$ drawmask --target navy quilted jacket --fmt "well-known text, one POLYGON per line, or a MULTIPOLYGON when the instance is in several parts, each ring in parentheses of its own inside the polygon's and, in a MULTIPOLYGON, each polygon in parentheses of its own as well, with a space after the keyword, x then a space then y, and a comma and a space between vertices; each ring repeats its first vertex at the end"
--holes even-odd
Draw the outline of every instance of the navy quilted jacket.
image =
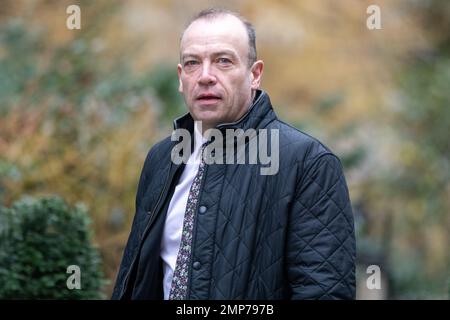
MULTIPOLYGON (((355 244, 353 216, 348 191, 341 164, 338 158, 320 142, 279 120, 273 111, 268 95, 262 91, 258 91, 252 106, 244 117, 237 122, 219 126, 220 131, 229 128, 250 129, 279 129, 280 152, 279 173, 274 175, 261 175, 259 164, 207 164, 198 206, 203 208, 197 212, 193 238, 192 258, 189 272, 188 299, 353 299, 355 295, 355 244)), ((162 232, 169 201, 184 165, 174 165, 170 159, 171 150, 176 143, 167 138, 151 148, 145 161, 138 188, 136 200, 136 212, 117 278, 112 299, 162 299, 162 263, 159 254, 162 232)), ((193 119, 187 114, 175 121, 175 127, 193 130, 193 119)))

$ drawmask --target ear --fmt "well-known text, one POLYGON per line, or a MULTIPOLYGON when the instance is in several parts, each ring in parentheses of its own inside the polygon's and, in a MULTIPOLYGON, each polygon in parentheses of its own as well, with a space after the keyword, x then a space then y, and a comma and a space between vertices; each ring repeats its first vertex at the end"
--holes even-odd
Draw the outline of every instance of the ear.
POLYGON ((178 91, 181 93, 183 93, 183 88, 181 78, 182 68, 181 64, 178 64, 177 69, 178 73, 179 85, 178 91))
POLYGON ((251 89, 255 90, 259 88, 261 82, 264 66, 264 62, 261 60, 259 60, 255 62, 251 68, 251 89))

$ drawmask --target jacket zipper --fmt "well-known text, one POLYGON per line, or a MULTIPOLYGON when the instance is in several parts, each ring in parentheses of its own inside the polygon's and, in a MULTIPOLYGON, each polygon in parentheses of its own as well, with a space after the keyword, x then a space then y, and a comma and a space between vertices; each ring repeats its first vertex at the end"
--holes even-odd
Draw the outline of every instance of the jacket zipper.
MULTIPOLYGON (((194 246, 194 236, 196 235, 196 231, 198 222, 197 220, 198 212, 198 208, 200 204, 201 194, 200 192, 198 200, 199 198, 199 200, 196 205, 195 211, 194 230, 193 228, 192 240, 189 264, 188 277, 187 289, 186 300, 190 300, 190 287, 191 283, 193 258, 194 246)), ((208 165, 205 164, 205 167, 201 183, 200 190, 203 190, 204 185, 207 171, 208 165)))
MULTIPOLYGON (((163 196, 165 192, 170 175, 172 166, 172 162, 171 161, 165 183, 162 192, 161 192, 155 205, 152 210, 148 211, 147 214, 151 214, 150 219, 145 228, 140 239, 139 238, 138 251, 139 252, 142 242, 142 240, 148 229, 152 223, 155 217, 155 213, 163 196)), ((139 254, 137 252, 134 256, 133 260, 125 277, 125 282, 122 288, 121 292, 119 296, 119 300, 121 299, 128 284, 130 274, 132 270, 136 260, 139 254)))

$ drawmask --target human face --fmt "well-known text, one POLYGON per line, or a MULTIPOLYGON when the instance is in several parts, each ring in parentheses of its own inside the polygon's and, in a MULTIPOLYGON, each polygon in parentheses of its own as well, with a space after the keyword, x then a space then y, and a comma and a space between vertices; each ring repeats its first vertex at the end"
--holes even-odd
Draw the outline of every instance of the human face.
POLYGON ((181 62, 178 66, 179 86, 179 91, 183 94, 185 102, 194 120, 201 121, 203 130, 212 128, 221 123, 226 123, 235 121, 242 117, 250 106, 255 90, 259 87, 263 68, 263 61, 257 61, 249 68, 248 63, 248 57, 249 49, 247 32, 242 22, 234 16, 226 15, 208 20, 204 19, 196 20, 186 29, 182 38, 180 48, 181 62))

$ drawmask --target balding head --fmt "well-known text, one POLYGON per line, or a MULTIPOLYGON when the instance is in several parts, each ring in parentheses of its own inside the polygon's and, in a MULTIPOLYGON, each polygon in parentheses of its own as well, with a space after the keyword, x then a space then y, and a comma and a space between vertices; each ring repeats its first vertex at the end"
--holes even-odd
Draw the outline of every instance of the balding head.
POLYGON ((255 30, 252 24, 243 17, 237 13, 226 9, 216 8, 211 8, 209 9, 203 10, 193 17, 188 23, 182 34, 180 39, 180 43, 182 43, 184 35, 187 29, 195 22, 199 20, 204 20, 213 23, 215 19, 227 17, 233 17, 239 21, 245 29, 245 32, 247 36, 248 48, 248 67, 251 67, 257 59, 256 40, 256 35, 255 30))
POLYGON ((210 10, 199 14, 186 28, 180 41, 180 62, 178 66, 179 84, 179 91, 183 94, 185 101, 194 120, 202 121, 205 129, 214 127, 218 124, 235 121, 244 115, 250 106, 256 90, 259 87, 263 69, 263 61, 256 61, 256 50, 252 50, 248 42, 255 37, 249 38, 247 24, 235 14, 227 12, 210 10))

